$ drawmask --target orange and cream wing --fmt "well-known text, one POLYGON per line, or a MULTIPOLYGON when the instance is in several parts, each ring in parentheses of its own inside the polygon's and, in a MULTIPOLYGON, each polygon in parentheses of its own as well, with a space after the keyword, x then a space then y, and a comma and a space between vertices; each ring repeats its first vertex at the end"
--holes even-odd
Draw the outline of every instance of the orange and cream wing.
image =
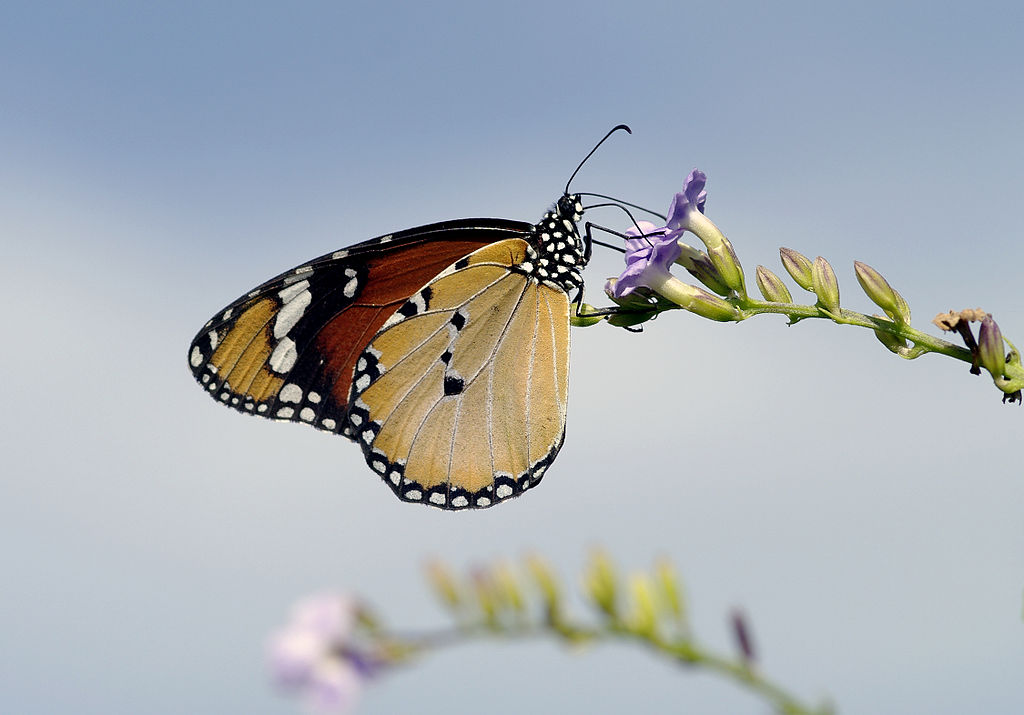
POLYGON ((531 262, 537 255, 524 239, 505 239, 484 247, 457 262, 425 286, 385 323, 356 361, 348 412, 348 431, 362 445, 369 466, 404 500, 420 502, 447 509, 482 508, 515 496, 538 483, 557 453, 564 438, 568 385, 569 335, 569 296, 561 286, 538 278, 531 262))

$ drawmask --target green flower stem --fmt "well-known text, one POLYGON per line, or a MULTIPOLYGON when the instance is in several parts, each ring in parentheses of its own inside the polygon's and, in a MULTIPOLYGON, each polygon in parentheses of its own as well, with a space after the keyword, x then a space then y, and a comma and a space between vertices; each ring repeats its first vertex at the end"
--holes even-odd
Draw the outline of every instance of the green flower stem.
POLYGON ((729 300, 743 313, 743 319, 760 314, 781 314, 791 318, 794 322, 808 318, 825 318, 837 323, 858 326, 886 332, 911 342, 916 346, 902 356, 912 360, 925 353, 934 352, 942 354, 970 363, 972 359, 971 351, 963 347, 912 328, 908 325, 896 323, 890 320, 843 309, 837 314, 831 313, 817 306, 761 301, 749 298, 745 301, 729 300))
POLYGON ((481 621, 417 636, 387 639, 394 644, 403 643, 405 647, 395 648, 392 653, 401 652, 406 660, 433 649, 452 646, 471 640, 499 637, 514 640, 555 636, 574 646, 619 640, 638 642, 680 663, 720 675, 744 687, 765 699, 780 715, 829 715, 834 712, 830 706, 814 708, 802 703, 793 695, 767 679, 753 666, 741 658, 734 659, 709 651, 688 637, 673 639, 666 638, 658 633, 639 633, 616 618, 603 626, 585 627, 570 623, 561 616, 543 623, 522 621, 509 623, 496 627, 493 622, 481 621))

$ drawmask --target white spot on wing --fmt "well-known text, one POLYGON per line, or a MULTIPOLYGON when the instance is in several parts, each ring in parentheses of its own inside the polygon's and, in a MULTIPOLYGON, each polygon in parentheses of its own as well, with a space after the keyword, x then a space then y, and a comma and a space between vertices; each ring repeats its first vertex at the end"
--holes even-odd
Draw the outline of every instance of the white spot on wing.
POLYGON ((502 484, 497 487, 496 492, 496 496, 500 499, 506 498, 512 494, 513 490, 511 486, 507 484, 502 484))
POLYGON ((309 407, 305 407, 300 411, 299 415, 300 419, 305 421, 310 422, 314 419, 315 415, 315 411, 309 407))
POLYGON ((308 395, 308 400, 315 404, 321 402, 321 397, 318 392, 311 391, 308 395))
POLYGON ((302 391, 300 387, 293 383, 289 383, 282 388, 279 394, 278 399, 283 402, 299 403, 302 399, 302 391))
POLYGON ((329 430, 335 429, 336 425, 336 421, 330 418, 324 418, 322 422, 323 427, 329 430))
MULTIPOLYGON (((311 293, 307 290, 302 290, 286 300, 276 317, 274 327, 274 337, 279 339, 287 335, 302 316, 306 308, 311 302, 311 293)), ((279 292, 283 299, 284 294, 299 286, 308 285, 307 280, 279 292)))
POLYGON ((216 331, 210 331, 208 334, 208 338, 211 346, 211 350, 215 350, 219 342, 218 335, 216 331))
POLYGON ((331 257, 334 260, 339 260, 345 258, 349 255, 349 251, 347 249, 343 249, 333 253, 331 257))
POLYGON ((291 418, 294 414, 294 409, 290 407, 282 407, 277 411, 276 416, 282 418, 291 418))
POLYGON ((193 348, 190 357, 190 363, 193 368, 198 367, 202 364, 203 360, 203 356, 201 352, 197 346, 193 348))
POLYGON ((443 505, 446 501, 446 497, 444 493, 438 492, 434 492, 429 496, 429 501, 434 504, 443 505))
POLYGON ((278 373, 285 373, 291 370, 295 363, 297 357, 297 353, 295 343, 289 338, 285 337, 276 345, 268 361, 271 368, 278 373))

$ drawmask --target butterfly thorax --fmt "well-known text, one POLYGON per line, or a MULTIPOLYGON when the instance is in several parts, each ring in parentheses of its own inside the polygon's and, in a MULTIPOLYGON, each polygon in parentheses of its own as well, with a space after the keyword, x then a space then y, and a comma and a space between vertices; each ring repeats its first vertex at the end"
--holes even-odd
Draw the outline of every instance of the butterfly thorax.
POLYGON ((554 286, 568 293, 583 284, 582 270, 586 265, 588 258, 585 244, 579 233, 577 222, 582 218, 583 208, 579 195, 566 194, 561 197, 553 209, 547 212, 539 222, 534 225, 528 238, 529 247, 526 260, 516 267, 542 283, 554 286))

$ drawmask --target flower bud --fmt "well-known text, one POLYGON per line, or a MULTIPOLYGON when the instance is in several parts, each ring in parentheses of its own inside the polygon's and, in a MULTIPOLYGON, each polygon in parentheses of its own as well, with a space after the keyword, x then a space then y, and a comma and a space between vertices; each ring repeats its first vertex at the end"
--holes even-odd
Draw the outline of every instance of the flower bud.
POLYGON ((724 284, 730 289, 737 292, 741 296, 745 294, 744 278, 740 262, 730 241, 724 237, 719 245, 708 247, 708 256, 721 277, 724 284))
POLYGON ((698 288, 699 293, 693 297, 689 304, 683 307, 688 311, 709 319, 721 322, 739 321, 743 319, 743 315, 737 308, 721 298, 698 288))
POLYGON ((817 295, 819 304, 828 312, 834 315, 840 315, 839 288, 835 273, 830 264, 823 257, 819 256, 815 259, 812 269, 812 279, 813 291, 817 295))
POLYGON ((903 322, 903 317, 896 294, 885 278, 869 265, 856 260, 854 264, 856 277, 865 294, 893 320, 897 322, 903 322))
POLYGON ((560 588, 557 580, 549 565, 539 556, 532 556, 527 559, 527 567, 540 591, 544 600, 549 621, 554 621, 558 616, 561 600, 560 588))
POLYGON ((756 281, 759 289, 762 295, 767 301, 783 303, 792 303, 792 296, 787 287, 778 276, 764 266, 758 265, 756 269, 756 281))
POLYGON ((884 330, 875 330, 874 333, 876 337, 887 349, 896 354, 902 356, 909 346, 906 340, 884 330))
POLYGON ((463 599, 458 585, 455 578, 448 567, 444 563, 437 560, 431 560, 426 567, 428 579, 441 601, 449 608, 457 608, 462 605, 463 599))
POLYGON ((981 322, 978 339, 978 352, 980 365, 988 370, 995 380, 1004 376, 1004 370, 1006 362, 1005 352, 1002 335, 998 325, 988 314, 981 322))
POLYGON ((586 315, 596 309, 591 305, 583 302, 577 309, 572 311, 570 315, 570 324, 576 327, 588 327, 600 323, 604 316, 597 315, 586 315))
POLYGON ((639 635, 650 636, 654 634, 656 627, 656 613, 654 602, 652 585, 648 577, 642 574, 636 574, 630 580, 631 606, 626 621, 630 630, 639 635))
POLYGON ((659 559, 655 566, 655 578, 661 594, 668 611, 677 622, 683 624, 686 620, 686 606, 682 587, 675 570, 667 559, 659 559))
POLYGON ((906 301, 899 292, 894 289, 893 291, 896 297, 898 306, 898 313, 904 324, 910 325, 911 321, 911 312, 909 306, 906 301))
POLYGON ((730 289, 706 253, 681 242, 678 244, 682 250, 681 255, 675 262, 683 267, 709 289, 720 295, 725 296, 730 293, 730 289))
POLYGON ((584 575, 585 587, 589 596, 602 611, 613 618, 617 618, 617 578, 615 569, 607 553, 602 550, 597 550, 592 554, 591 562, 584 575))
POLYGON ((781 260, 785 269, 797 284, 806 291, 813 291, 812 262, 806 257, 795 250, 782 247, 780 251, 781 260))

